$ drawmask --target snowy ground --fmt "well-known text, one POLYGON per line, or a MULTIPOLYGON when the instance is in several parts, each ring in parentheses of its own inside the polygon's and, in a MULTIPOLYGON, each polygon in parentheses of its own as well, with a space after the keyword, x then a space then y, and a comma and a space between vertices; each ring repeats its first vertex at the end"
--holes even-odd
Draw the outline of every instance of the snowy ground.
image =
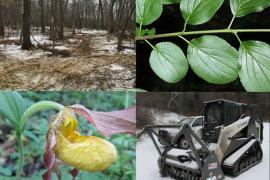
MULTIPOLYGON (((167 180, 172 179, 167 177, 166 178, 162 178, 159 173, 159 169, 157 163, 158 158, 159 156, 152 142, 148 136, 144 136, 137 142, 136 147, 136 179, 141 180, 141 179, 148 180, 167 180)), ((258 178, 261 180, 269 180, 269 123, 264 123, 264 140, 262 144, 263 152, 264 154, 262 162, 235 178, 229 177, 226 176, 225 180, 253 180, 258 178)))
MULTIPOLYGON (((123 44, 125 48, 122 52, 117 52, 117 38, 113 35, 108 35, 107 31, 95 30, 83 30, 77 31, 74 37, 69 33, 65 33, 65 40, 55 42, 55 49, 69 51, 71 55, 67 57, 57 56, 53 56, 51 52, 41 50, 40 48, 34 48, 30 50, 21 50, 21 46, 18 44, 19 40, 19 36, 14 35, 0 40, 0 88, 5 89, 20 89, 51 90, 74 89, 88 90, 101 89, 130 88, 134 87, 135 83, 135 45, 133 40, 125 40, 123 44)), ((40 44, 48 48, 52 49, 52 41, 49 40, 48 35, 44 35, 33 33, 31 40, 34 45, 40 44)))
MULTIPOLYGON (((94 48, 94 55, 112 54, 118 53, 122 54, 135 55, 134 43, 129 41, 123 41, 123 46, 129 48, 124 48, 123 51, 117 52, 117 37, 113 36, 108 36, 107 31, 99 30, 82 30, 75 36, 85 36, 90 35, 91 37, 89 47, 94 48)), ((29 51, 21 49, 21 45, 14 43, 19 41, 20 37, 16 34, 15 36, 7 37, 2 40, 6 42, 13 41, 13 43, 8 43, 0 44, 0 53, 6 56, 7 58, 23 60, 27 60, 45 57, 52 54, 51 52, 47 52, 39 49, 29 51)), ((42 45, 46 45, 48 47, 52 46, 53 42, 50 40, 48 35, 36 34, 31 37, 31 41, 33 45, 37 46, 38 44, 42 45)), ((55 49, 62 50, 71 50, 75 46, 71 43, 79 43, 83 41, 81 39, 69 38, 66 44, 60 42, 56 42, 55 49)))

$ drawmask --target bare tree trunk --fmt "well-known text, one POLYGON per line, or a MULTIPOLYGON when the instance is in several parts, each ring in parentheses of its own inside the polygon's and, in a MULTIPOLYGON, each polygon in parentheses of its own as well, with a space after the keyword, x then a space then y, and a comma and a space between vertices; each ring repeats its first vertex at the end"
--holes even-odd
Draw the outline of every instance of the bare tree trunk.
POLYGON ((44 13, 44 0, 40 0, 40 3, 41 17, 40 21, 41 19, 41 33, 45 33, 45 28, 44 13))
POLYGON ((4 37, 5 35, 4 21, 3 18, 3 11, 2 7, 3 8, 0 0, 0 37, 4 37))
POLYGON ((50 30, 50 38, 53 42, 53 51, 54 53, 55 43, 55 23, 56 3, 57 3, 56 0, 51 0, 51 15, 50 30))
POLYGON ((64 39, 64 2, 63 0, 59 0, 59 5, 60 19, 60 26, 59 35, 59 39, 64 39))
POLYGON ((76 0, 73 0, 72 9, 72 35, 75 35, 76 21, 75 14, 76 0))
POLYGON ((22 37, 23 35, 22 49, 28 50, 29 49, 33 46, 32 45, 30 37, 31 18, 31 0, 24 0, 24 5, 23 20, 23 24, 22 37))
POLYGON ((111 0, 110 5, 109 12, 110 10, 109 15, 110 17, 109 18, 110 20, 109 33, 110 34, 114 33, 114 12, 113 8, 114 10, 114 5, 116 1, 117 0, 111 0))
POLYGON ((122 45, 124 38, 125 32, 127 28, 130 21, 130 20, 134 14, 135 8, 135 4, 134 0, 129 0, 131 1, 127 3, 130 3, 129 8, 128 12, 127 10, 128 15, 125 20, 123 27, 121 31, 121 34, 120 32, 118 36, 118 40, 117 47, 118 51, 121 51, 122 49, 122 45))
POLYGON ((101 29, 104 29, 104 20, 103 7, 102 2, 103 1, 99 0, 99 13, 98 22, 99 20, 100 15, 101 17, 101 29))

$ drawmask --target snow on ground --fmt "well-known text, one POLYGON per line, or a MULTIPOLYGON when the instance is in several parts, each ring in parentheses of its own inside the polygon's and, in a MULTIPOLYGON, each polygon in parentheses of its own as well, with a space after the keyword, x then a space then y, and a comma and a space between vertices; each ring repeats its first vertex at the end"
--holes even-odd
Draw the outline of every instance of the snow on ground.
POLYGON ((26 50, 22 50, 20 46, 13 44, 9 45, 5 45, 1 44, 0 47, 0 49, 1 53, 7 57, 12 59, 27 60, 38 58, 44 57, 50 55, 48 54, 53 54, 50 52, 46 52, 42 50, 32 50, 30 51, 26 50))
POLYGON ((49 41, 49 36, 47 35, 37 34, 39 35, 35 35, 31 36, 31 40, 32 44, 34 44, 36 47, 38 43, 42 45, 52 45, 53 43, 50 39, 49 41))
MULTIPOLYGON (((117 37, 108 35, 107 31, 101 30, 91 30, 83 29, 77 32, 77 36, 81 35, 85 36, 89 35, 89 47, 92 48, 93 55, 100 55, 109 54, 113 55, 113 54, 117 53, 117 37)), ((45 52, 41 50, 31 50, 29 51, 21 50, 21 46, 14 43, 12 44, 0 45, 0 52, 8 58, 23 60, 28 60, 36 58, 41 58, 52 53, 48 52, 45 52)), ((33 45, 37 46, 39 42, 39 44, 43 45, 52 46, 53 42, 50 40, 48 35, 38 34, 34 34, 31 37, 31 41, 33 45)), ((120 53, 131 55, 135 55, 135 43, 127 40, 124 40, 122 45, 129 48, 125 48, 120 53)), ((63 45, 56 42, 55 49, 60 50, 70 50, 72 47, 72 45, 68 44, 63 45)), ((9 41, 19 41, 20 37, 19 35, 14 35, 9 37, 4 38, 4 40, 9 41)), ((69 43, 76 44, 83 41, 80 39, 71 38, 67 40, 69 43)))
MULTIPOLYGON (((144 136, 139 140, 136 145, 136 179, 141 180, 139 179, 150 180, 168 180, 172 178, 165 177, 167 178, 162 178, 159 173, 159 170, 157 162, 159 156, 150 138, 146 136, 144 136)), ((235 178, 225 176, 225 180, 253 180, 259 178, 257 179, 264 180, 269 180, 269 128, 270 124, 268 123, 264 123, 264 139, 262 144, 263 154, 263 158, 262 162, 253 167, 242 174, 235 178)))

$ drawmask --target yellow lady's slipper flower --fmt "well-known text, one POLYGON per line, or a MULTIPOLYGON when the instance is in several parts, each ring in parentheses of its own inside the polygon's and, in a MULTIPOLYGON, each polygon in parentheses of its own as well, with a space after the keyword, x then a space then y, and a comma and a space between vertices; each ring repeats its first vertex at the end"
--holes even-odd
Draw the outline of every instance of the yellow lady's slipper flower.
POLYGON ((112 165, 115 161, 117 157, 117 153, 116 149, 113 144, 104 139, 93 136, 83 136, 78 132, 76 131, 78 124, 77 119, 66 109, 59 113, 63 113, 62 114, 60 122, 56 122, 57 126, 56 133, 56 144, 54 149, 57 159, 59 159, 65 163, 69 165, 73 166, 77 169, 82 170, 93 172, 98 171, 102 171, 106 169, 112 165))

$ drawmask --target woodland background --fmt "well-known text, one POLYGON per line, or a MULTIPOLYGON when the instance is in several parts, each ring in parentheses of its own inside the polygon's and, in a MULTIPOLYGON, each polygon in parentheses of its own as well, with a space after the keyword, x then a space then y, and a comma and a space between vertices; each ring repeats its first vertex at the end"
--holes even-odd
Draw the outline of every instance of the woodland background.
POLYGON ((242 103, 251 104, 257 104, 259 112, 261 116, 264 121, 270 121, 270 111, 269 113, 270 105, 270 93, 256 93, 234 92, 181 92, 177 93, 163 92, 157 92, 155 93, 137 93, 137 128, 142 127, 147 124, 151 124, 151 118, 149 118, 149 114, 148 110, 154 109, 152 110, 159 112, 174 112, 182 116, 203 116, 204 110, 203 102, 219 99, 224 99, 242 103))

